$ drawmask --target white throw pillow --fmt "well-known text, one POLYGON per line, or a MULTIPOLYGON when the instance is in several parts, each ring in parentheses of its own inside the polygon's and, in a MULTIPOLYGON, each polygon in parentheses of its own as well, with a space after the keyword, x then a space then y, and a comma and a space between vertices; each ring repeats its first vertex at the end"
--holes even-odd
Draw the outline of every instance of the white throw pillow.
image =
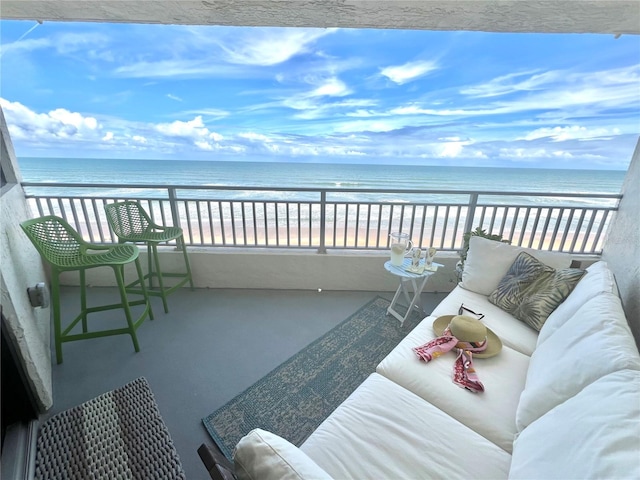
POLYGON ((616 371, 625 369, 640 370, 640 356, 622 309, 620 299, 615 295, 603 293, 588 301, 563 325, 545 342, 536 349, 531 357, 525 388, 521 395, 516 414, 516 427, 521 431, 541 416, 578 393, 584 388, 602 377, 616 371))
POLYGON ((640 478, 640 389, 640 371, 624 370, 608 375, 588 386, 581 392, 555 408, 528 426, 518 437, 514 443, 509 479, 591 479, 640 478))
POLYGON ((331 479, 331 477, 302 451, 286 440, 270 432, 260 429, 254 429, 245 436, 238 442, 233 455, 236 474, 239 480, 276 480, 331 479))
POLYGON ((549 316, 540 331, 537 344, 540 345, 545 341, 577 311, 585 302, 601 293, 606 293, 617 294, 617 288, 613 274, 604 261, 599 261, 586 268, 587 273, 579 282, 571 293, 549 316))
POLYGON ((465 263, 461 281, 459 285, 463 288, 487 296, 491 294, 497 287, 501 280, 506 274, 520 252, 528 253, 543 263, 556 269, 564 269, 569 267, 571 263, 571 256, 567 254, 517 247, 497 241, 489 240, 482 237, 472 236, 469 245, 469 249, 465 263))

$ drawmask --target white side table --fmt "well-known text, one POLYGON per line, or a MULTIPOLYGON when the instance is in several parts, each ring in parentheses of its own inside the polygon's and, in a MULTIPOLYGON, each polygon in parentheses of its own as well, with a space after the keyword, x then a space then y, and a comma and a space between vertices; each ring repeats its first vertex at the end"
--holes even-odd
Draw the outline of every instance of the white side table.
POLYGON ((422 274, 412 273, 406 269, 411 266, 411 258, 405 258, 402 266, 393 266, 390 261, 385 262, 384 266, 386 270, 400 278, 400 284, 387 310, 387 314, 392 315, 400 321, 402 326, 408 317, 414 309, 421 313, 425 314, 420 301, 421 294, 426 284, 429 277, 436 272, 438 267, 442 267, 444 265, 433 262, 434 270, 425 270, 422 274), (408 306, 405 316, 403 316, 394 309, 400 297, 400 293, 403 293, 407 302, 408 306), (407 286, 410 282, 413 292, 413 297, 410 296, 407 286))

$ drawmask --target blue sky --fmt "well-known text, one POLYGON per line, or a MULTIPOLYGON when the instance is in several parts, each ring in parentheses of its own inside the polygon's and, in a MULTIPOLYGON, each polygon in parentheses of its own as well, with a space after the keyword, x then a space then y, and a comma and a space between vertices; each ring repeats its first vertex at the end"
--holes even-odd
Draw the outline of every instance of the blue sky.
POLYGON ((517 34, 385 30, 206 27, 153 25, 0 21, 0 101, 18 156, 122 158, 301 161, 438 165, 626 169, 640 134, 640 36, 517 34))

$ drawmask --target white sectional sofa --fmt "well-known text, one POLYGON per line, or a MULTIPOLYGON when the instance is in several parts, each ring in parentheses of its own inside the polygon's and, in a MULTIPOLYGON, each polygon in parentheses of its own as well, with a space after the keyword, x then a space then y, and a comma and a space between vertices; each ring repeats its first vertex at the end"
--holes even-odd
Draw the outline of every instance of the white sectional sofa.
MULTIPOLYGON (((508 271, 517 255, 524 249, 473 237, 461 284, 382 361, 372 375, 320 425, 299 449, 269 432, 255 430, 238 442, 234 458, 237 477, 260 479, 279 478, 390 479, 455 478, 640 478, 640 355, 626 321, 612 273, 603 261, 590 265, 569 296, 551 313, 539 332, 488 301, 488 297, 508 271), (485 315, 482 321, 501 338, 503 347, 499 355, 486 359, 474 359, 474 366, 486 390, 475 395, 451 382, 452 352, 428 363, 420 361, 411 349, 433 338, 432 322, 440 315, 457 314, 461 304, 485 315)), ((556 269, 568 268, 571 260, 568 256, 527 250, 533 256, 556 269)))

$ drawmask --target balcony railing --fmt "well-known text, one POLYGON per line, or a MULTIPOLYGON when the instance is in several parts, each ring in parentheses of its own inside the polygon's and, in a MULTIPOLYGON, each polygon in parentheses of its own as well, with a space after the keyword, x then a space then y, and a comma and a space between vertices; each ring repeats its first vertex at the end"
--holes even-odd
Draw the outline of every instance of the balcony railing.
POLYGON ((514 245, 579 254, 600 255, 605 233, 616 212, 621 195, 611 194, 468 191, 452 190, 397 190, 228 187, 214 186, 32 183, 27 181, 23 185, 34 216, 54 214, 63 217, 89 241, 99 243, 117 242, 107 223, 103 205, 113 201, 139 200, 156 222, 182 226, 187 245, 216 247, 305 248, 324 253, 328 249, 379 250, 389 248, 389 233, 399 231, 408 233, 416 246, 436 248, 441 251, 459 251, 462 247, 464 233, 479 227, 508 240, 514 245))

